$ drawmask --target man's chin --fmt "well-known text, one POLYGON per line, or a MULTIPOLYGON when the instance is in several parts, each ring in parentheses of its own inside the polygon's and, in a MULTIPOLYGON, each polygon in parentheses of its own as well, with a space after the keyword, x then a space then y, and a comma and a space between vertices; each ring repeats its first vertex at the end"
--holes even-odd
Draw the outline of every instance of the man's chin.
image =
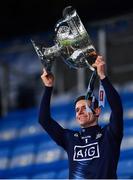
POLYGON ((84 127, 89 124, 87 122, 87 124, 83 122, 79 122, 79 123, 81 127, 84 127))
POLYGON ((85 127, 90 125, 92 123, 87 121, 86 123, 86 118, 84 119, 85 118, 81 118, 78 120, 78 124, 82 127, 85 127))
POLYGON ((81 127, 86 128, 84 127, 88 127, 93 123, 89 122, 86 122, 88 123, 80 121, 79 123, 81 127))

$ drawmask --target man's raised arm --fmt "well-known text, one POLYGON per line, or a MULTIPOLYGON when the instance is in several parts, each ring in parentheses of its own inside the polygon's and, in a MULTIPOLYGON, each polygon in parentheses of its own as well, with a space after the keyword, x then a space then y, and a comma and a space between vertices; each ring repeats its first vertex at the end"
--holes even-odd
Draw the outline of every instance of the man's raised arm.
POLYGON ((110 122, 109 125, 114 135, 120 139, 122 138, 123 134, 123 110, 122 103, 120 97, 118 93, 112 85, 108 78, 105 74, 105 62, 103 60, 102 56, 98 56, 94 65, 97 69, 97 74, 98 74, 104 88, 108 102, 110 106, 111 110, 110 122))
POLYGON ((45 86, 45 90, 41 101, 39 115, 39 122, 41 125, 56 143, 64 148, 65 148, 65 132, 64 128, 60 126, 57 122, 52 119, 50 111, 50 103, 51 97, 54 81, 54 77, 52 73, 50 73, 48 74, 44 69, 44 71, 41 77, 43 82, 45 86))

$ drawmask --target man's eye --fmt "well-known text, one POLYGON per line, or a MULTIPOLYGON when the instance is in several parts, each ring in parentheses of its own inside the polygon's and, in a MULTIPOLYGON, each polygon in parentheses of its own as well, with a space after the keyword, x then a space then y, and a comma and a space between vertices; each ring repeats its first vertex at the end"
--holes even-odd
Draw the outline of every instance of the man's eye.
POLYGON ((86 110, 86 106, 83 106, 82 109, 82 111, 85 111, 86 110))
POLYGON ((77 108, 76 111, 77 112, 80 110, 77 108))
POLYGON ((83 110, 86 110, 86 107, 84 105, 83 110))

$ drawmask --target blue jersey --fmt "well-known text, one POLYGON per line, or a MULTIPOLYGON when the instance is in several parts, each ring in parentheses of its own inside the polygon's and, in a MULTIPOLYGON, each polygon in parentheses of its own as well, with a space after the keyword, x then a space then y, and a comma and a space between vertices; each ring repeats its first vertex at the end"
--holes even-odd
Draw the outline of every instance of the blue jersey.
POLYGON ((123 135, 123 110, 121 101, 119 96, 117 92, 112 85, 107 77, 101 80, 103 86, 105 90, 106 96, 109 103, 111 109, 111 113, 109 123, 102 128, 98 125, 86 128, 83 128, 79 131, 74 131, 69 129, 65 129, 58 124, 50 115, 50 100, 52 91, 52 87, 46 87, 40 106, 39 121, 42 126, 56 143, 62 147, 67 152, 69 164, 69 178, 72 179, 116 179, 117 177, 116 171, 120 153, 120 147, 123 135))

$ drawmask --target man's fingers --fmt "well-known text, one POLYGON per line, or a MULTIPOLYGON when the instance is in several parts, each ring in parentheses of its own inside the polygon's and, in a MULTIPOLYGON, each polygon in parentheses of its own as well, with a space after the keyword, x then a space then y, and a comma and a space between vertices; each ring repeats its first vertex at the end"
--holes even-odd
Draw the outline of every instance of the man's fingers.
POLYGON ((99 59, 98 58, 95 62, 95 63, 92 64, 92 67, 97 68, 98 66, 105 65, 105 62, 103 60, 99 59))
POLYGON ((104 62, 104 60, 102 56, 98 56, 96 60, 96 62, 104 62))
POLYGON ((45 76, 48 75, 48 74, 45 68, 43 68, 43 73, 45 76))
POLYGON ((44 67, 43 70, 43 75, 42 73, 43 77, 45 77, 43 76, 47 77, 51 76, 51 73, 48 73, 44 67))
POLYGON ((96 63, 93 63, 92 66, 94 68, 98 67, 97 66, 96 63))
POLYGON ((46 77, 43 73, 41 76, 41 80, 42 79, 45 77, 46 77))

